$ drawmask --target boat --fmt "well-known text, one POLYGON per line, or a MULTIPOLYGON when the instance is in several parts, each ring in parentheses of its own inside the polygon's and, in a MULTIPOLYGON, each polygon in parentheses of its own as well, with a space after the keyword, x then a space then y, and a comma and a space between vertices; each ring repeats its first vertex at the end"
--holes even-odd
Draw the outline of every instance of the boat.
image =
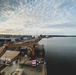
POLYGON ((5 66, 7 67, 2 68, 1 72, 0 70, 1 74, 0 75, 3 75, 4 72, 4 75, 11 75, 9 74, 13 75, 17 74, 18 75, 24 75, 22 74, 27 75, 33 75, 31 74, 36 75, 47 75, 46 65, 45 56, 45 51, 43 47, 45 47, 43 45, 39 45, 38 43, 40 40, 40 38, 37 38, 33 40, 35 40, 34 42, 32 39, 32 42, 26 43, 27 42, 23 43, 25 42, 19 43, 21 42, 16 42, 4 44, 0 51, 0 58, 3 58, 7 60, 6 62, 5 61, 5 66), (10 50, 9 54, 8 52, 8 48, 10 47, 15 48, 14 50, 10 50), (12 60, 12 64, 11 66, 7 64, 10 64, 12 60), (8 60, 9 58, 11 61, 8 60), (18 52, 17 53, 17 54, 14 53, 18 52), (9 61, 10 63, 8 63, 9 61), (14 54, 11 54, 12 53, 14 54), (11 56, 12 55, 14 56, 11 56))

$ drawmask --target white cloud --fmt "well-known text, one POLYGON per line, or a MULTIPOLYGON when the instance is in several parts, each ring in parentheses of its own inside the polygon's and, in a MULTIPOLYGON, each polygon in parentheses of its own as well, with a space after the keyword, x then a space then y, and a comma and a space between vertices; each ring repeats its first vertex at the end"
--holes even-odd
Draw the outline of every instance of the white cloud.
MULTIPOLYGON (((7 8, 7 11, 0 10, 4 13, 1 15, 4 15, 4 18, 1 19, 5 19, 6 16, 6 20, 5 20, 2 22, 0 22, 0 33, 4 33, 7 34, 5 33, 16 34, 36 34, 37 30, 39 34, 40 34, 44 32, 46 34, 67 34, 65 33, 70 34, 76 34, 75 32, 76 32, 74 28, 73 30, 72 24, 76 29, 75 23, 76 25, 76 8, 75 8, 76 6, 74 2, 76 1, 74 0, 67 0, 69 1, 63 0, 65 1, 59 0, 35 0, 31 2, 35 2, 33 3, 28 3, 27 0, 22 0, 22 3, 21 0, 18 2, 20 2, 18 6, 19 7, 14 8, 16 7, 13 8, 16 10, 12 11, 14 10, 8 10, 7 8)), ((10 4, 7 6, 11 6, 10 4)), ((5 8, 4 6, 3 8, 5 8)))

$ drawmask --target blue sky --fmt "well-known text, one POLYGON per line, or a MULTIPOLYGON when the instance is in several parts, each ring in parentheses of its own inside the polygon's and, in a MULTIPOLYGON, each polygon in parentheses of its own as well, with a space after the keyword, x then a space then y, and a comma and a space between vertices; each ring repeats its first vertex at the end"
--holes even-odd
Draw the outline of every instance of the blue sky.
POLYGON ((59 34, 64 35, 76 35, 76 0, 0 0, 0 34, 35 34, 33 35, 40 34, 56 34, 61 35, 59 34))

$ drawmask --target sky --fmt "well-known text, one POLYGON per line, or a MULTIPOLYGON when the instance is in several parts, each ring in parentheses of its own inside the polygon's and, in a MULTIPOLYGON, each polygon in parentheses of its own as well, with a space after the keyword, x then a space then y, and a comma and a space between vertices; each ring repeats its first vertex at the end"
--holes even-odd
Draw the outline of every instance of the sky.
POLYGON ((76 0, 0 0, 0 34, 8 34, 21 35, 25 34, 23 35, 31 35, 29 34, 36 35, 44 34, 57 35, 76 35, 76 0))

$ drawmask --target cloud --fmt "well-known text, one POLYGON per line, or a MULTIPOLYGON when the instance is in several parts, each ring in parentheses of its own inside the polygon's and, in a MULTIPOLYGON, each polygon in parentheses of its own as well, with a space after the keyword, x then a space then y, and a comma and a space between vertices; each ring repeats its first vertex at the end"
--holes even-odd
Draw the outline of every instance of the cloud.
POLYGON ((0 3, 0 30, 1 28, 0 33, 4 33, 19 34, 19 33, 24 34, 36 34, 37 30, 39 34, 43 33, 44 32, 46 34, 76 34, 75 31, 76 33, 75 27, 76 29, 76 21, 75 23, 76 19, 76 6, 75 4, 76 0, 5 0, 7 1, 1 0, 0 3))

